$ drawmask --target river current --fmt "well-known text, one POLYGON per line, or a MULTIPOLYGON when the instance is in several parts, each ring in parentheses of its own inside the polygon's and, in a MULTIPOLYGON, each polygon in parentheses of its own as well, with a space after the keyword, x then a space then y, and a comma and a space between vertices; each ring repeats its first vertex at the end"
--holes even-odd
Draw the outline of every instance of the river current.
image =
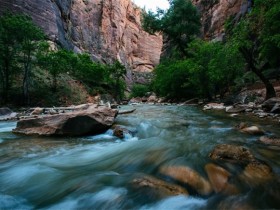
MULTIPOLYGON (((208 155, 217 144, 228 144, 241 145, 248 148, 257 158, 271 166, 275 174, 280 175, 280 148, 276 146, 267 146, 258 141, 259 137, 241 133, 232 128, 237 124, 244 121, 260 126, 267 134, 280 136, 279 125, 262 121, 249 120, 245 117, 233 117, 223 114, 211 112, 202 112, 199 107, 183 106, 169 106, 137 105, 135 113, 120 115, 116 118, 116 124, 131 130, 133 135, 127 134, 123 140, 112 135, 112 129, 101 135, 73 138, 58 138, 26 137, 14 135, 11 131, 16 126, 16 122, 0 122, 0 209, 107 209, 211 209, 216 208, 221 200, 227 200, 233 203, 232 208, 240 203, 255 208, 280 208, 279 203, 272 199, 269 191, 274 185, 261 188, 249 188, 234 196, 227 196, 216 194, 205 196, 192 195, 186 196, 182 195, 159 198, 152 198, 131 186, 132 178, 140 174, 157 177, 158 168, 164 165, 184 165, 192 168, 205 177, 204 165, 211 161, 208 155)), ((131 105, 122 109, 132 108, 131 105)), ((276 193, 280 194, 280 188, 276 193)))

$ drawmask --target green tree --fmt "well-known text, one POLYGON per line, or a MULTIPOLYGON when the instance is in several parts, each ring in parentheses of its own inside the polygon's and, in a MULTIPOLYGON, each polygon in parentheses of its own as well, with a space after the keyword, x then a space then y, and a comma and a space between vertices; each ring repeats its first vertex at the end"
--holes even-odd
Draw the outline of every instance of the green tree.
POLYGON ((251 12, 240 21, 233 30, 232 34, 230 37, 230 41, 233 45, 237 45, 245 60, 247 64, 247 69, 255 73, 264 84, 266 88, 266 99, 277 96, 273 86, 269 80, 269 79, 264 76, 264 71, 272 68, 279 67, 280 63, 279 59, 280 53, 280 37, 279 33, 280 29, 280 2, 277 0, 270 0, 266 1, 258 0, 254 0, 254 6, 251 12))
POLYGON ((152 13, 151 11, 144 13, 142 23, 144 29, 148 32, 152 33, 159 32, 163 32, 168 38, 170 46, 172 46, 172 51, 178 52, 180 57, 186 57, 187 53, 186 49, 188 45, 193 38, 200 33, 200 18, 197 9, 192 5, 191 1, 187 0, 169 0, 170 8, 166 11, 158 9, 157 13, 152 13))
POLYGON ((234 80, 240 75, 242 70, 244 67, 244 62, 240 53, 237 48, 220 42, 211 42, 203 41, 198 39, 191 42, 188 50, 190 57, 200 68, 195 72, 194 71, 192 77, 195 81, 194 84, 198 91, 199 96, 205 97, 211 100, 217 93, 222 97, 230 88, 234 84, 234 80))
POLYGON ((196 89, 194 86, 195 81, 192 77, 193 73, 199 70, 199 66, 194 62, 189 59, 187 60, 166 62, 161 64, 155 68, 155 78, 153 82, 153 86, 156 93, 161 96, 166 96, 166 97, 175 99, 190 98, 196 96, 196 89))
POLYGON ((110 77, 110 82, 112 85, 113 94, 118 103, 119 102, 123 99, 124 95, 124 91, 126 87, 125 82, 126 69, 124 65, 122 65, 118 60, 111 65, 109 66, 108 70, 110 77))
POLYGON ((73 65, 77 63, 77 58, 73 52, 61 49, 62 50, 55 51, 51 51, 47 50, 47 52, 43 54, 38 55, 38 62, 41 67, 42 68, 48 71, 52 76, 52 91, 55 92, 57 91, 57 87, 58 83, 57 78, 60 74, 72 71, 73 65))
POLYGON ((101 85, 105 80, 106 70, 105 65, 99 63, 93 62, 90 56, 90 55, 83 53, 85 54, 78 54, 77 57, 78 58, 77 61, 76 66, 75 64, 74 74, 77 78, 81 80, 85 83, 90 86, 96 87, 101 85))
POLYGON ((9 13, 5 13, 0 19, 0 71, 2 86, 1 84, 2 94, 3 98, 2 99, 3 103, 6 103, 8 99, 8 95, 12 84, 12 80, 15 73, 16 72, 17 62, 16 62, 19 50, 20 50, 19 43, 19 38, 18 29, 22 24, 22 16, 20 15, 15 16, 9 13))
POLYGON ((32 22, 31 18, 27 17, 28 16, 23 16, 23 25, 18 29, 18 33, 22 34, 21 35, 20 37, 21 49, 21 55, 20 53, 22 63, 24 68, 23 79, 23 93, 25 105, 30 103, 29 89, 31 77, 32 67, 32 65, 34 61, 34 56, 36 55, 37 51, 39 48, 40 42, 44 40, 45 37, 43 31, 32 22))
POLYGON ((32 64, 34 60, 35 53, 39 45, 39 41, 42 41, 44 38, 44 34, 41 29, 34 25, 30 17, 23 15, 14 15, 10 13, 5 13, 0 19, 0 61, 1 67, 0 67, 2 78, 2 89, 4 97, 4 101, 7 101, 9 91, 11 87, 12 80, 13 74, 15 74, 17 68, 15 67, 22 66, 23 68, 23 92, 25 103, 29 104, 29 91, 30 77, 32 68, 32 64))
POLYGON ((150 91, 150 89, 149 85, 138 84, 134 84, 132 87, 131 92, 131 97, 142 97, 146 95, 146 93, 150 91))

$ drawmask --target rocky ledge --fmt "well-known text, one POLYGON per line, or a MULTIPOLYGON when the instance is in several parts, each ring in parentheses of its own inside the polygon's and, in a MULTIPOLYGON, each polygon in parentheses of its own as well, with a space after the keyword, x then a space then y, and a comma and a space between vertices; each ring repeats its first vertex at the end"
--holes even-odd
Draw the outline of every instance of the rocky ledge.
POLYGON ((64 113, 55 114, 39 115, 34 115, 28 118, 22 119, 17 122, 17 127, 12 131, 17 134, 29 135, 52 136, 79 136, 91 134, 96 134, 101 133, 105 131, 112 126, 114 120, 117 115, 118 111, 104 106, 90 105, 64 113))

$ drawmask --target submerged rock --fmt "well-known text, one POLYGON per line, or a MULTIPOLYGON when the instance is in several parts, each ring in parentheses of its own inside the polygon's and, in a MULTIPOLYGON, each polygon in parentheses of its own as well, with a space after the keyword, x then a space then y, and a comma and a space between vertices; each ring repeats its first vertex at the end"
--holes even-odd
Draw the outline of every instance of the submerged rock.
POLYGON ((274 179, 274 174, 271 167, 265 164, 258 161, 254 161, 254 162, 248 164, 245 168, 243 172, 239 177, 244 181, 251 186, 256 186, 261 184, 266 183, 274 179))
POLYGON ((273 145, 280 146, 280 138, 278 137, 271 137, 267 136, 263 136, 261 137, 260 137, 259 141, 261 141, 263 143, 273 145))
POLYGON ((132 134, 131 131, 128 130, 128 129, 118 126, 117 125, 114 129, 113 134, 115 136, 122 139, 124 138, 125 134, 132 134))
POLYGON ((229 183, 229 178, 231 175, 228 171, 221 167, 211 163, 210 163, 205 166, 205 171, 206 171, 211 184, 213 188, 216 193, 221 193, 229 195, 238 194, 239 192, 239 191, 236 186, 232 185, 234 184, 229 183))
POLYGON ((17 122, 17 127, 12 131, 17 134, 32 135, 52 136, 50 135, 65 136, 78 136, 90 134, 94 134, 101 133, 105 131, 111 127, 117 114, 117 110, 110 109, 106 107, 101 107, 91 106, 84 110, 75 111, 67 113, 63 113, 55 115, 48 115, 40 116, 36 118, 23 119, 17 122))
POLYGON ((177 185, 168 183, 162 180, 158 179, 154 177, 145 175, 145 176, 140 177, 136 178, 133 179, 132 182, 133 187, 140 190, 144 190, 145 194, 150 194, 151 196, 162 197, 169 196, 182 195, 180 194, 188 195, 188 194, 187 190, 177 185))
POLYGON ((232 145, 224 144, 220 144, 222 145, 217 145, 214 149, 210 154, 209 157, 214 160, 221 160, 230 162, 234 163, 243 164, 247 164, 255 160, 255 158, 251 152, 247 149, 241 146, 232 145))
POLYGON ((199 173, 188 167, 184 166, 166 166, 168 167, 163 167, 159 170, 161 174, 170 178, 177 182, 188 185, 194 190, 201 195, 209 195, 213 190, 209 182, 209 181, 202 177, 199 173))
MULTIPOLYGON (((215 147, 213 151, 209 155, 211 159, 216 160, 222 160, 224 161, 233 163, 244 167, 243 171, 239 176, 240 179, 251 186, 256 186, 261 184, 266 183, 274 178, 274 174, 271 167, 265 163, 262 162, 255 158, 251 152, 247 149, 243 147, 239 146, 230 145, 222 144, 224 145, 219 145, 215 147)), ((224 176, 226 175, 225 173, 224 176)))

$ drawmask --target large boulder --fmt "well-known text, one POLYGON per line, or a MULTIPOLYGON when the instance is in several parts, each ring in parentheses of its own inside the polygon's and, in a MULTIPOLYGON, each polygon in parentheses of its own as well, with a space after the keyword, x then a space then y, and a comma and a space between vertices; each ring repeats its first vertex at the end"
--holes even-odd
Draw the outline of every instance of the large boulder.
POLYGON ((17 134, 32 135, 53 136, 51 135, 62 136, 78 136, 90 134, 96 134, 101 133, 111 127, 117 114, 117 110, 115 110, 105 107, 101 107, 91 106, 85 110, 81 110, 65 113, 54 115, 45 115, 34 118, 24 119, 17 122, 17 127, 12 131, 17 134))

